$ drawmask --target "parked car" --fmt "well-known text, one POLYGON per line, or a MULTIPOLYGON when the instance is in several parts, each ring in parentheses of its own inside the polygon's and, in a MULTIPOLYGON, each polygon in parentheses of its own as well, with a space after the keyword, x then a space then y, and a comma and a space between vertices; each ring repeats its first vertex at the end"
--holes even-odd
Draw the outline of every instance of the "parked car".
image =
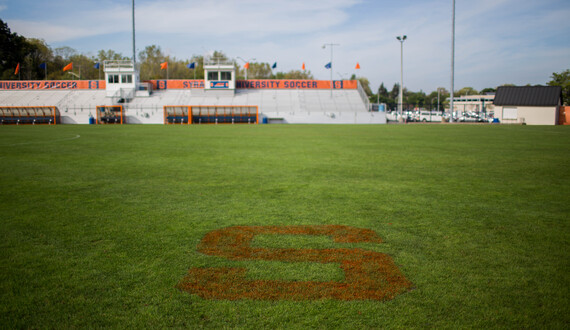
POLYGON ((436 112, 424 111, 420 111, 419 114, 418 121, 425 122, 441 122, 442 120, 442 113, 436 112))
POLYGON ((482 117, 478 114, 476 113, 468 112, 466 113, 465 113, 461 116, 458 119, 459 122, 483 122, 487 121, 486 119, 482 117))

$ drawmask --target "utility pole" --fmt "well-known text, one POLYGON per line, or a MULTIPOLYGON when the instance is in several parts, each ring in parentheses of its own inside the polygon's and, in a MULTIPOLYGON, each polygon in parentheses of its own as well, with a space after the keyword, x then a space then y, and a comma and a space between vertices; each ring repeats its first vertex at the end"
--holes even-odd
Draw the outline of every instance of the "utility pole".
POLYGON ((328 44, 325 44, 321 47, 324 49, 328 46, 330 47, 331 51, 330 71, 330 75, 331 85, 330 83, 331 89, 331 99, 333 96, 333 46, 340 46, 340 44, 337 44, 332 43, 328 44))
POLYGON ((455 46, 455 0, 453 0, 452 11, 452 34, 451 57, 451 79, 450 102, 450 122, 453 122, 454 100, 454 68, 455 46))
POLYGON ((395 38, 400 41, 401 45, 401 75, 400 88, 399 93, 398 108, 400 115, 402 115, 403 109, 403 43, 407 38, 406 34, 402 36, 398 36, 395 38))

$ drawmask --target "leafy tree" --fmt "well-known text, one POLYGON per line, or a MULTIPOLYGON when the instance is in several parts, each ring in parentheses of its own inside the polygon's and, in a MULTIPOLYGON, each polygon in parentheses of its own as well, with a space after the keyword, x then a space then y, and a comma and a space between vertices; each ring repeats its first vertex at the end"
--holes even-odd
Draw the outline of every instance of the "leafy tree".
POLYGON ((496 91, 496 89, 494 88, 486 88, 482 90, 478 93, 481 95, 485 95, 489 93, 495 93, 496 91))
POLYGON ((423 108, 426 102, 426 95, 421 89, 420 91, 415 93, 414 92, 406 93, 403 94, 406 96, 405 101, 411 108, 423 108))
POLYGON ((0 20, 0 73, 1 79, 18 79, 18 76, 14 74, 18 63, 20 63, 20 71, 21 73, 24 65, 23 61, 26 56, 27 49, 26 40, 24 37, 12 32, 4 21, 0 20))
POLYGON ((382 97, 388 98, 389 96, 388 90, 386 88, 382 82, 378 90, 378 94, 381 98, 382 97))
POLYGON ((457 97, 469 95, 478 95, 479 93, 478 91, 471 87, 465 87, 454 93, 454 97, 457 97))
POLYGON ((399 95, 399 86, 401 86, 397 83, 395 83, 391 91, 390 92, 389 97, 392 99, 397 100, 397 99, 399 95))
POLYGON ((35 80, 41 80, 46 79, 45 70, 39 67, 44 63, 47 65, 52 61, 54 57, 53 50, 46 44, 44 40, 31 38, 32 39, 27 39, 27 48, 28 46, 27 55, 25 61, 26 65, 24 69, 26 73, 26 79, 35 80))
POLYGON ((292 70, 291 71, 284 73, 286 72, 278 72, 274 75, 273 79, 304 79, 309 80, 314 79, 310 71, 292 70))
POLYGON ((150 46, 146 46, 144 50, 140 52, 138 57, 140 60, 140 77, 141 81, 156 79, 165 79, 167 74, 161 71, 161 63, 168 62, 167 58, 162 52, 161 48, 155 44, 150 46))
POLYGON ((113 60, 113 61, 122 60, 128 60, 131 58, 127 57, 123 56, 123 55, 112 50, 106 50, 108 51, 103 50, 99 50, 97 54, 97 57, 93 59, 94 61, 99 62, 100 62, 102 65, 104 61, 113 60))
POLYGON ((443 105, 448 103, 447 98, 450 96, 448 91, 444 88, 443 87, 439 87, 436 91, 431 92, 430 94, 426 96, 426 106, 431 106, 433 110, 437 110, 438 101, 438 90, 439 92, 439 111, 443 111, 444 107, 445 106, 443 105))
POLYGON ((358 80, 360 83, 366 94, 369 98, 373 95, 371 90, 369 81, 367 78, 363 77, 355 77, 357 76, 353 74, 351 77, 351 80, 358 80))
MULTIPOLYGON (((269 63, 265 63, 249 62, 249 69, 247 69, 247 75, 248 79, 271 79, 273 75, 271 67, 269 63)), ((240 68, 238 76, 241 77, 245 77, 245 68, 240 68)))
POLYGON ((562 101, 565 106, 570 105, 570 68, 560 73, 553 73, 551 77, 551 81, 547 83, 549 86, 558 86, 562 87, 562 101))

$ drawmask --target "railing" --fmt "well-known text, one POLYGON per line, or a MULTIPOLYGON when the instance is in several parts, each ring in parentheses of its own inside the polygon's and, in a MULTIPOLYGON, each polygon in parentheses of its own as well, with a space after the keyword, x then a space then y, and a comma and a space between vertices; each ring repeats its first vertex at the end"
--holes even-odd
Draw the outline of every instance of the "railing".
POLYGON ((109 61, 104 61, 104 68, 119 69, 123 68, 124 69, 134 69, 134 65, 132 61, 130 60, 107 60, 109 61))
POLYGON ((360 82, 360 81, 357 80, 357 88, 360 95, 365 105, 365 108, 368 110, 366 111, 370 111, 370 102, 360 82))
POLYGON ((208 56, 204 58, 204 65, 234 65, 235 62, 232 60, 226 58, 218 57, 208 56))

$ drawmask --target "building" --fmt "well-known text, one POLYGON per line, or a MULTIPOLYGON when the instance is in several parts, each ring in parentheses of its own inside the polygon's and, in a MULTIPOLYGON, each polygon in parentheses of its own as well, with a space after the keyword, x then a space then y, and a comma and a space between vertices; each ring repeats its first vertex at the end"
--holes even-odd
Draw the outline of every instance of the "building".
POLYGON ((462 113, 467 112, 483 113, 483 114, 495 111, 494 110, 494 103, 495 95, 465 95, 467 96, 454 97, 454 112, 458 112, 462 113))
POLYGON ((558 86, 525 86, 521 87, 509 86, 498 87, 494 101, 494 117, 499 119, 503 123, 513 123, 535 125, 555 125, 559 124, 559 115, 562 104, 562 89, 558 86))
POLYGON ((356 80, 321 81, 323 80, 236 80, 235 65, 230 61, 205 58, 205 80, 184 80, 170 79, 139 82, 136 66, 130 61, 105 61, 105 80, 39 81, 0 81, 0 124, 132 124, 225 124, 284 123, 303 124, 310 123, 343 124, 386 124, 385 112, 369 112, 369 101, 360 83, 356 80))

